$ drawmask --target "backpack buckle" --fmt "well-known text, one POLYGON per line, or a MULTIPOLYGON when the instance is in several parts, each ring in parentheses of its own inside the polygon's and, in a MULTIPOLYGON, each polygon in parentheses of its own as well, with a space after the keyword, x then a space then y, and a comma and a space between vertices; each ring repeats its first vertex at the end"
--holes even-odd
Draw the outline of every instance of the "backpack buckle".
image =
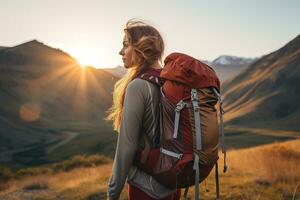
POLYGON ((186 105, 185 101, 184 103, 183 100, 180 100, 177 104, 175 110, 175 112, 180 112, 186 105))
POLYGON ((196 89, 192 89, 191 92, 191 99, 193 106, 194 111, 198 112, 200 108, 198 103, 199 97, 198 99, 198 94, 196 89))
POLYGON ((194 101, 198 101, 198 97, 197 90, 196 89, 192 89, 191 92, 191 100, 194 101))

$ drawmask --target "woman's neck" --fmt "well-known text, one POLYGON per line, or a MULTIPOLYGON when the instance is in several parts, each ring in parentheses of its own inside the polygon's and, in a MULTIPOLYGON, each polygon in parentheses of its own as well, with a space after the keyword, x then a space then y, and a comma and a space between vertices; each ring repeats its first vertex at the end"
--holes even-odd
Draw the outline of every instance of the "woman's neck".
POLYGON ((160 63, 158 62, 160 61, 157 61, 153 63, 150 67, 154 69, 161 69, 162 67, 160 63))

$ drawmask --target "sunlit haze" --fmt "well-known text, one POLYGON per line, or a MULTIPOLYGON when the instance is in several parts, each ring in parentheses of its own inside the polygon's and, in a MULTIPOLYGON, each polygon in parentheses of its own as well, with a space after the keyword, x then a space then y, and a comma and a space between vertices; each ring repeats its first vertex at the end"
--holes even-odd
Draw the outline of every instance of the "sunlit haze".
POLYGON ((123 63, 118 53, 122 44, 124 25, 128 19, 137 18, 145 20, 156 27, 162 34, 166 44, 166 50, 165 55, 175 51, 186 53, 201 59, 212 60, 223 54, 247 57, 257 57, 271 52, 281 47, 300 33, 299 21, 300 17, 300 1, 296 0, 283 1, 279 0, 255 0, 251 1, 243 0, 236 1, 220 0, 211 1, 191 0, 183 1, 179 0, 169 1, 154 0, 150 1, 129 0, 125 1, 113 1, 90 0, 86 1, 72 0, 29 0, 25 1, 13 0, 0 0, 0 25, 1 29, 0 46, 14 46, 35 39, 53 47, 61 49, 77 59, 80 64, 103 68, 114 67, 123 63))

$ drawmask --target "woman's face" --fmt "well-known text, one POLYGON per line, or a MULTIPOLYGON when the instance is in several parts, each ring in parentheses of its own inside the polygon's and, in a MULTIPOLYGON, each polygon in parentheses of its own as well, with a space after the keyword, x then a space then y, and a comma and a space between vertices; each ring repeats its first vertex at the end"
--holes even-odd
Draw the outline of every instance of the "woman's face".
POLYGON ((128 38, 126 34, 125 35, 123 41, 123 47, 119 53, 122 57, 122 58, 124 65, 125 68, 129 68, 133 66, 135 63, 135 55, 132 45, 130 43, 128 38))

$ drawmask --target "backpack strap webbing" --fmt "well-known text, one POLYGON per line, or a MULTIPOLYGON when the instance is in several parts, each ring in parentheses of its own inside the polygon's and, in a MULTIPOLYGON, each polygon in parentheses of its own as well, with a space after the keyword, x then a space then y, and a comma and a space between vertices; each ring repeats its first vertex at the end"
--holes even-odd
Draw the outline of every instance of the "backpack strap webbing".
POLYGON ((170 151, 162 147, 160 147, 160 152, 166 155, 179 159, 179 160, 182 159, 183 155, 184 154, 179 154, 172 151, 170 151))
POLYGON ((213 88, 213 90, 218 99, 219 105, 219 115, 220 121, 219 132, 221 139, 221 146, 222 152, 224 156, 224 165, 223 170, 224 174, 226 172, 228 168, 226 160, 226 147, 225 140, 224 129, 223 118, 223 114, 225 113, 222 106, 223 104, 223 100, 222 102, 221 94, 215 89, 217 88, 213 88))
POLYGON ((195 198, 193 199, 198 200, 199 200, 199 187, 200 183, 199 176, 200 178, 199 163, 199 157, 195 152, 194 156, 195 155, 193 168, 195 171, 195 198))
POLYGON ((191 92, 191 97, 194 113, 194 120, 196 136, 196 146, 197 150, 202 150, 201 133, 201 129, 200 112, 200 108, 198 104, 198 93, 196 89, 192 89, 191 92))
POLYGON ((161 69, 155 69, 152 68, 148 69, 144 72, 138 75, 137 77, 148 81, 160 87, 162 86, 163 82, 163 81, 160 77, 160 75, 161 69))
POLYGON ((186 106, 187 106, 187 103, 182 100, 180 100, 177 104, 175 109, 175 113, 174 128, 173 138, 177 138, 178 134, 179 123, 180 115, 181 110, 186 106))
MULTIPOLYGON (((202 151, 201 133, 201 129, 200 112, 200 108, 198 102, 199 96, 198 98, 198 93, 196 89, 192 89, 191 92, 191 99, 193 107, 194 115, 194 121, 196 137, 196 149, 200 151, 201 149, 202 151)), ((194 161, 193 170, 195 170, 195 200, 199 200, 199 190, 200 180, 199 161, 199 157, 197 153, 194 153, 194 161)))

